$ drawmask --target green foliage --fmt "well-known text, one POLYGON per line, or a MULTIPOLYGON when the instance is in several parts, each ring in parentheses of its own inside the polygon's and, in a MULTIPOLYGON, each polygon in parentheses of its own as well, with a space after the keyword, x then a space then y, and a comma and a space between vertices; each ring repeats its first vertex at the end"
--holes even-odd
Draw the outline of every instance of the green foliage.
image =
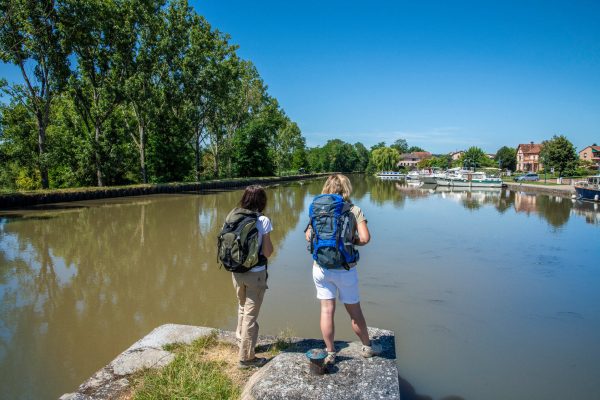
POLYGON ((357 165, 355 169, 357 171, 363 172, 367 170, 369 164, 370 158, 370 153, 362 143, 358 142, 354 144, 354 148, 357 156, 357 165))
POLYGON ((395 140, 395 142, 389 147, 396 149, 400 155, 401 154, 407 153, 409 152, 409 148, 408 144, 406 140, 402 138, 395 140))
POLYGON ((438 157, 433 157, 421 160, 418 164, 418 168, 435 168, 446 169, 451 168, 452 164, 452 159, 450 155, 443 155, 438 157))
POLYGON ((164 399, 177 398, 184 399, 228 399, 237 398, 240 393, 240 389, 225 372, 225 362, 209 361, 204 359, 208 352, 215 348, 218 344, 216 334, 200 338, 189 346, 170 346, 168 351, 175 351, 176 357, 170 364, 159 370, 148 370, 140 377, 134 380, 134 389, 133 398, 137 400, 164 399))
POLYGON ((554 168, 560 176, 571 175, 571 176, 576 174, 577 163, 578 159, 575 148, 571 142, 563 135, 558 136, 554 135, 552 139, 542 142, 543 146, 540 155, 540 160, 546 169, 554 168))
POLYGON ((466 168, 494 167, 494 161, 488 158, 486 154, 481 148, 473 146, 466 150, 459 160, 461 165, 466 168))
POLYGON ((503 169, 507 169, 515 172, 517 163, 516 156, 516 149, 507 146, 503 146, 497 151, 494 159, 499 167, 499 168, 503 169))
POLYGON ((323 147, 317 147, 309 149, 307 153, 307 159, 310 171, 318 172, 350 172, 359 171, 364 161, 360 159, 355 146, 338 139, 329 140, 323 147))
MULTIPOLYGON (((266 86, 252 63, 239 58, 227 35, 215 29, 184 0, 81 1, 77 0, 49 1, 6 0, 0 7, 0 56, 2 60, 22 67, 27 85, 18 85, 0 79, 0 89, 10 97, 10 103, 2 106, 2 132, 0 138, 0 187, 64 187, 192 180, 210 177, 249 175, 253 171, 260 175, 307 167, 309 156, 299 127, 287 117, 274 98, 268 95, 266 86)), ((347 169, 353 161, 338 156, 334 167, 347 169)))
POLYGON ((395 148, 386 147, 375 149, 372 153, 372 160, 376 170, 381 171, 388 171, 396 169, 396 165, 400 159, 400 155, 395 148))
POLYGON ((411 146, 407 151, 408 153, 417 152, 423 152, 426 151, 422 148, 418 146, 411 146))
POLYGON ((386 146, 385 142, 380 142, 372 146, 371 147, 370 149, 371 151, 372 152, 377 149, 386 147, 386 146))

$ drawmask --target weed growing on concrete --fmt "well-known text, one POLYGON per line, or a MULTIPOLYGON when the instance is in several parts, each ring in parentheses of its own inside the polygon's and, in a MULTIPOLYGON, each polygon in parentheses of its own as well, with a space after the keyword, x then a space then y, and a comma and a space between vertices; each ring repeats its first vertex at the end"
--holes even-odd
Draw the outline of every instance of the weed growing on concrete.
POLYGON ((168 346, 176 355, 174 361, 160 370, 146 370, 133 380, 134 391, 131 398, 138 400, 152 400, 178 398, 183 399, 227 399, 238 398, 240 393, 240 381, 234 382, 230 374, 229 355, 223 357, 224 353, 235 353, 235 349, 218 341, 216 332, 208 336, 200 338, 188 346, 168 346), (230 348, 223 351, 223 346, 230 348), (222 355, 216 357, 214 353, 222 355))

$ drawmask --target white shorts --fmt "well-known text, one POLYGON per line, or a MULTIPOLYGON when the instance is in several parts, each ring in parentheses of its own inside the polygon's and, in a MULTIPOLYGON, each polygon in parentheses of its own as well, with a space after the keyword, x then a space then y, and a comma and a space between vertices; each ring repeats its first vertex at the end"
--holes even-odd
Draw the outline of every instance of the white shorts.
POLYGON ((355 304, 360 302, 358 283, 358 275, 355 267, 347 271, 344 269, 323 269, 315 263, 313 265, 313 278, 317 291, 317 298, 323 300, 336 298, 339 290, 339 300, 345 304, 355 304))

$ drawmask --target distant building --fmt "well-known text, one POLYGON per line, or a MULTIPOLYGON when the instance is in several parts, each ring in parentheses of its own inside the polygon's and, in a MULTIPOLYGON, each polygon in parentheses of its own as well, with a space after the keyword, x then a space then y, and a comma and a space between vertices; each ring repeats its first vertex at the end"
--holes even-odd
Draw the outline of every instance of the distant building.
POLYGON ((405 153, 400 155, 400 160, 397 164, 398 167, 412 168, 416 168, 417 164, 422 160, 431 158, 432 154, 428 152, 413 152, 411 153, 405 153))
POLYGON ((528 144, 519 144, 517 148, 517 163, 516 170, 526 172, 537 172, 544 168, 540 160, 540 153, 542 148, 542 144, 534 144, 532 141, 528 144))
POLYGON ((600 167, 600 146, 593 145, 585 148, 579 152, 579 157, 581 160, 585 160, 592 161, 599 169, 600 167))
POLYGON ((452 161, 456 161, 460 159, 464 153, 464 151, 458 151, 450 153, 450 155, 452 159, 452 161))
POLYGON ((493 160, 495 158, 495 154, 486 154, 486 158, 487 156, 488 158, 493 160))

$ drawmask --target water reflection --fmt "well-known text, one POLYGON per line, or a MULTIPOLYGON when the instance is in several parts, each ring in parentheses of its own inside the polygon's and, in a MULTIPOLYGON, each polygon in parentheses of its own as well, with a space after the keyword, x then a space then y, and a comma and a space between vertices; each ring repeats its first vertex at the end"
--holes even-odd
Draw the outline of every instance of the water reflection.
POLYGON ((600 223, 600 209, 598 204, 574 200, 558 196, 540 195, 505 189, 481 188, 468 189, 430 186, 426 185, 418 186, 410 185, 403 181, 384 180, 375 178, 369 178, 363 181, 370 187, 372 200, 379 205, 390 203, 397 207, 401 208, 406 198, 414 199, 437 195, 445 199, 455 201, 461 204, 464 208, 475 211, 489 205, 493 206, 500 214, 512 209, 518 213, 533 214, 538 215, 555 228, 560 228, 566 224, 572 214, 583 217, 587 223, 596 225, 600 223))
MULTIPOLYGON (((526 394, 562 390, 554 365, 580 365, 567 380, 591 387, 598 370, 577 352, 579 346, 595 356, 593 345, 597 340, 597 273, 588 261, 597 257, 598 248, 580 240, 582 233, 597 241, 598 229, 580 222, 599 225, 599 205, 505 190, 454 190, 415 186, 363 176, 352 176, 353 198, 365 211, 375 240, 361 251, 361 289, 370 324, 396 330, 401 373, 417 388, 411 393, 465 394, 465 398, 546 398, 526 394), (506 386, 505 377, 516 379, 520 376, 538 377, 538 381, 506 386), (527 358, 520 371, 512 361, 527 358), (560 363, 547 363, 548 357, 560 357, 560 363), (470 379, 480 371, 486 376, 470 379), (575 334, 581 341, 567 340, 575 334)), ((0 214, 0 381, 2 398, 54 398, 74 387, 152 328, 168 322, 228 328, 235 324, 236 306, 229 274, 216 267, 215 238, 226 215, 239 199, 241 191, 214 191, 201 194, 167 195, 80 203, 0 214)), ((323 180, 269 187, 267 211, 275 226, 272 236, 277 248, 272 264, 272 282, 260 328, 273 335, 288 324, 299 335, 319 336, 317 305, 310 276, 310 256, 306 251, 302 231, 307 221, 306 206, 321 190, 323 180)), ((353 338, 345 318, 341 312, 339 328, 341 338, 353 338)))
MULTIPOLYGON (((0 383, 3 395, 13 399, 56 397, 66 390, 71 389, 137 339, 158 325, 169 322, 223 327, 231 317, 230 310, 235 309, 235 297, 231 295, 231 283, 229 273, 215 273, 216 263, 215 239, 226 215, 240 198, 240 191, 205 195, 169 196, 89 203, 58 212, 38 211, 23 212, 20 217, 6 216, 0 219, 0 383)), ((298 184, 293 188, 274 188, 268 191, 268 213, 274 224, 273 241, 283 241, 291 227, 296 226, 303 208, 307 187, 298 184)))

